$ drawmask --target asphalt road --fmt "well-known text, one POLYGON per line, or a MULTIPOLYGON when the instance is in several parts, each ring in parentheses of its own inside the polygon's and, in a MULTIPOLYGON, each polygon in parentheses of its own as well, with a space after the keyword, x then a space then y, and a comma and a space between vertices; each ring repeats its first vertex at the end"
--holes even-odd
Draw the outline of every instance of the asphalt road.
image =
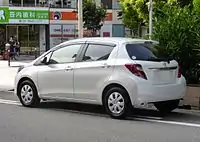
POLYGON ((156 110, 138 109, 134 109, 133 116, 125 120, 114 120, 109 117, 100 106, 77 104, 58 102, 45 102, 40 105, 39 108, 26 108, 21 106, 17 98, 12 93, 0 92, 0 142, 200 142, 200 111, 177 110, 168 116, 161 116, 156 110))

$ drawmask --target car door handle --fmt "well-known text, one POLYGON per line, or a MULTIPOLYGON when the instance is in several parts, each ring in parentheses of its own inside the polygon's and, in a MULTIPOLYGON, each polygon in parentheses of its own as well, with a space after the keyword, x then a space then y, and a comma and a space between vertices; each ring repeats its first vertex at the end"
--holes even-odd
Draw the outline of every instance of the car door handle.
POLYGON ((107 68, 112 67, 106 63, 103 63, 102 69, 103 68, 107 68))
POLYGON ((69 66, 64 70, 69 71, 73 70, 73 68, 69 66))

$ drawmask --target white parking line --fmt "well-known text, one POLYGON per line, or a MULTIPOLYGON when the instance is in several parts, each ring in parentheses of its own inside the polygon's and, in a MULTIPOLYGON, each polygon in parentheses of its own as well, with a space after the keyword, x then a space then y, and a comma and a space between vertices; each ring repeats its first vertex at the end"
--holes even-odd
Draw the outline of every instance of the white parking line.
POLYGON ((138 120, 150 122, 160 123, 167 124, 179 125, 183 126, 192 127, 196 127, 200 128, 200 124, 191 123, 183 122, 174 121, 160 120, 151 119, 141 118, 134 118, 134 120, 138 120))
POLYGON ((18 101, 8 100, 0 99, 0 103, 2 104, 6 104, 17 105, 21 105, 18 101))

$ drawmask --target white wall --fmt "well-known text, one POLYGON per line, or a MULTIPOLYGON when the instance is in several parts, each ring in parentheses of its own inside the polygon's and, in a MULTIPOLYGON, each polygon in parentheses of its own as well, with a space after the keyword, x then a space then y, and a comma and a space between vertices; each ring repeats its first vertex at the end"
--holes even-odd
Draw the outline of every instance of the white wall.
POLYGON ((9 6, 9 0, 0 0, 0 6, 9 6))
POLYGON ((122 21, 123 20, 118 19, 117 16, 119 10, 113 10, 112 14, 113 12, 113 21, 112 19, 113 24, 123 24, 122 21))
POLYGON ((112 24, 104 24, 101 29, 100 34, 101 37, 103 37, 105 32, 109 32, 111 38, 112 36, 112 24))
POLYGON ((76 26, 75 24, 66 24, 61 26, 60 24, 55 24, 57 25, 50 25, 50 48, 52 48, 57 45, 61 43, 62 42, 72 39, 76 38, 77 35, 76 26))

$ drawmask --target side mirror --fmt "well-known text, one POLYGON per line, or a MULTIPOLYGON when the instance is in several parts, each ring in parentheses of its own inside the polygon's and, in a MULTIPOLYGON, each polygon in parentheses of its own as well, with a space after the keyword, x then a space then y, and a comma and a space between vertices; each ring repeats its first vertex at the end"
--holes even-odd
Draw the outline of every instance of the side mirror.
POLYGON ((48 64, 47 59, 47 57, 44 57, 41 62, 42 63, 46 65, 48 64))
POLYGON ((84 56, 83 59, 84 61, 91 60, 91 57, 87 56, 84 56))

